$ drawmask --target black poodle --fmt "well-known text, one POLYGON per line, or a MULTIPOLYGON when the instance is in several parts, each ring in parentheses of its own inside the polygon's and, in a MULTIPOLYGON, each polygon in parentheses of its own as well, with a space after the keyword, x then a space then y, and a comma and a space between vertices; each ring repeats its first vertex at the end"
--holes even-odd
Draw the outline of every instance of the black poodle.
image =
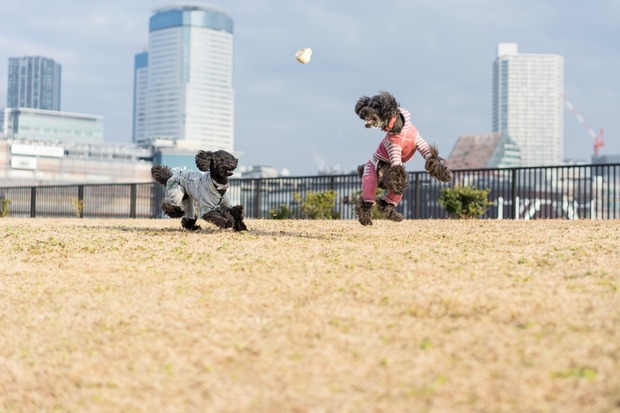
POLYGON ((155 181, 166 187, 165 196, 162 208, 165 213, 172 218, 182 217, 181 223, 183 228, 190 230, 199 230, 200 226, 196 225, 197 218, 195 210, 195 203, 198 203, 200 217, 222 229, 231 228, 236 231, 248 230, 243 219, 243 205, 232 206, 226 194, 229 186, 228 177, 232 176, 238 164, 238 160, 231 154, 223 150, 213 152, 200 150, 196 155, 195 159, 196 167, 205 174, 194 171, 188 171, 183 168, 170 168, 164 165, 154 165, 151 169, 151 174, 155 181))
POLYGON ((357 201, 355 211, 359 221, 363 225, 372 225, 372 219, 371 207, 376 203, 379 210, 388 219, 399 222, 403 220, 403 214, 397 213, 395 209, 408 185, 407 173, 403 165, 412 158, 416 151, 420 152, 425 159, 425 170, 436 179, 445 183, 452 179, 452 172, 446 167, 445 160, 439 156, 437 148, 433 145, 429 145, 422 137, 410 120, 411 116, 408 110, 400 107, 394 96, 387 92, 382 91, 373 97, 363 96, 355 104, 355 112, 365 123, 365 128, 378 128, 387 133, 375 152, 367 163, 358 167, 358 173, 362 179, 362 194, 357 201), (377 187, 386 189, 386 195, 382 198, 375 199, 377 187))

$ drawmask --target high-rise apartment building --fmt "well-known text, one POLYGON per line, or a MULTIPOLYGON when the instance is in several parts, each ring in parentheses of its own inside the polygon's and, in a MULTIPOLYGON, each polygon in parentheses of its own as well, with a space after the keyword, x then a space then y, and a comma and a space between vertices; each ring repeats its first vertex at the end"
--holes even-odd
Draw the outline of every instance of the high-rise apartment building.
POLYGON ((497 50, 497 56, 493 66, 493 132, 501 132, 516 142, 520 150, 522 166, 557 165, 563 163, 563 114, 564 64, 562 56, 553 54, 528 54, 518 53, 518 46, 514 43, 499 43, 497 50))
POLYGON ((135 55, 134 64, 134 90, 133 113, 133 130, 132 132, 133 142, 142 141, 146 138, 145 108, 148 76, 148 52, 143 52, 135 55))
POLYGON ((50 110, 60 111, 61 75, 61 66, 53 60, 48 58, 38 56, 30 57, 9 58, 8 71, 7 108, 26 108, 50 110))
POLYGON ((148 51, 136 55, 134 78, 134 115, 133 142, 161 137, 175 140, 179 148, 205 148, 211 150, 223 149, 233 152, 234 140, 234 94, 232 82, 233 62, 233 21, 226 13, 212 8, 192 6, 183 6, 158 9, 150 19, 148 51))

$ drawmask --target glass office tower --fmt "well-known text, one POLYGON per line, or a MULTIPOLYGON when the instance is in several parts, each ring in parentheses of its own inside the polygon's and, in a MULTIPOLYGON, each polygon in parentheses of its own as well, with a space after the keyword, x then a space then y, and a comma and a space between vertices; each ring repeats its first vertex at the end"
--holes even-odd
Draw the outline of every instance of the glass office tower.
POLYGON ((493 66, 493 131, 504 133, 516 142, 521 152, 521 166, 560 165, 563 161, 563 112, 564 64, 562 56, 551 54, 520 54, 516 43, 499 43, 497 56, 493 66))
POLYGON ((26 108, 50 110, 60 111, 61 73, 61 66, 53 60, 48 58, 37 56, 32 57, 27 57, 9 58, 8 71, 7 108, 26 108))
POLYGON ((161 137, 175 140, 178 147, 191 149, 198 148, 211 150, 224 149, 232 152, 234 144, 234 93, 232 83, 233 59, 233 21, 226 13, 215 9, 193 6, 159 8, 150 19, 148 51, 136 55, 134 82, 134 142, 161 137))

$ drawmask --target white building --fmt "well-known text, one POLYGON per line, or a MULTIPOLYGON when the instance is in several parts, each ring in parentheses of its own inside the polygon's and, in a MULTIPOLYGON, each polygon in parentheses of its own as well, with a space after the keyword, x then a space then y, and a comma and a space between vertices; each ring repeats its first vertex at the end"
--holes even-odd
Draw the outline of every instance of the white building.
POLYGON ((497 50, 497 57, 493 66, 493 132, 501 132, 514 140, 521 150, 521 166, 547 166, 563 164, 563 112, 564 64, 562 56, 553 54, 528 54, 518 53, 518 46, 514 43, 499 43, 497 50))
POLYGON ((57 141, 71 143, 80 143, 101 144, 104 138, 103 133, 103 116, 59 111, 27 108, 4 108, 3 134, 5 139, 29 139, 43 141, 57 141))
POLYGON ((210 8, 194 6, 183 6, 158 9, 150 19, 148 52, 136 55, 135 63, 134 108, 134 143, 162 136, 175 140, 177 147, 184 149, 207 148, 211 150, 223 149, 232 152, 234 145, 234 93, 232 84, 233 62, 233 20, 224 12, 210 8))
POLYGON ((131 145, 126 146, 82 143, 73 142, 43 141, 23 139, 9 140, 0 139, 0 186, 63 185, 67 184, 122 183, 152 182, 150 171, 152 164, 150 151, 131 145))

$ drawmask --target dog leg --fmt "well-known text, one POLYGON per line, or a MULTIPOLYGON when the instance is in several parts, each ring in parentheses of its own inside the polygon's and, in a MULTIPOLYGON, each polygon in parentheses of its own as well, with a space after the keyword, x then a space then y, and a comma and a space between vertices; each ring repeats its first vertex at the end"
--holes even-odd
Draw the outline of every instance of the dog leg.
MULTIPOLYGON (((390 164, 382 161, 379 161, 376 167, 377 180, 378 184, 378 188, 389 190, 389 180, 390 178, 388 173, 391 169, 390 164)), ((405 176, 406 178, 406 173, 405 176)))
POLYGON ((234 218, 230 214, 227 209, 221 207, 221 211, 211 211, 203 215, 202 218, 206 221, 211 223, 221 229, 225 229, 233 227, 234 222, 234 218))
POLYGON ((233 229, 235 231, 246 231, 247 227, 244 222, 243 210, 243 206, 241 205, 236 205, 231 208, 230 213, 234 220, 233 229))
POLYGON ((360 196, 357 200, 355 206, 355 213, 360 223, 365 226, 372 225, 372 210, 373 202, 365 202, 360 196))
POLYGON ((186 194, 183 198, 182 201, 182 208, 184 212, 184 217, 188 219, 188 220, 192 220, 196 221, 197 216, 196 215, 195 204, 194 199, 186 194))
POLYGON ((396 211, 396 206, 380 198, 377 198, 376 201, 378 209, 385 217, 386 219, 391 220, 396 222, 400 222, 404 219, 403 215, 396 211))

